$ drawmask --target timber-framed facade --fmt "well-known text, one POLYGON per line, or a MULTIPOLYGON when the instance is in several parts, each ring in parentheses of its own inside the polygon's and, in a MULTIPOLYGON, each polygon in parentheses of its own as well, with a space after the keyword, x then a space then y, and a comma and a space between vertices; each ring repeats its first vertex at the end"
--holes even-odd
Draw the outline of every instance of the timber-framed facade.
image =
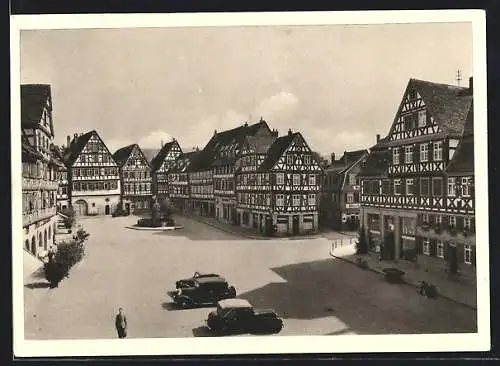
POLYGON ((318 230, 318 213, 319 195, 323 171, 303 137, 299 132, 293 133, 290 129, 287 135, 277 138, 277 130, 273 140, 263 139, 255 141, 248 141, 241 157, 236 180, 238 225, 255 229, 267 235, 294 235, 314 233, 318 230))
POLYGON ((380 252, 383 259, 404 259, 423 263, 430 262, 435 265, 447 268, 450 261, 457 260, 463 272, 474 272, 475 256, 473 143, 472 77, 469 87, 460 87, 410 79, 394 121, 387 136, 374 146, 361 173, 362 178, 361 197, 363 226, 371 240, 373 249, 380 252))

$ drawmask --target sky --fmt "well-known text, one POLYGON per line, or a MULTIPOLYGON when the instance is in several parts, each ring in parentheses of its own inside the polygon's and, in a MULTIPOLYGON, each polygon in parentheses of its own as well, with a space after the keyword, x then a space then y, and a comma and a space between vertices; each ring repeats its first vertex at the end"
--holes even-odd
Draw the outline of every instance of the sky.
POLYGON ((137 143, 143 148, 158 148, 175 137, 186 150, 196 147, 203 148, 214 132, 236 127, 248 121, 253 124, 262 118, 282 135, 290 129, 301 132, 312 149, 328 157, 332 151, 339 156, 345 151, 371 147, 376 141, 376 134, 387 135, 409 79, 413 78, 456 85, 456 73, 459 68, 463 78, 460 85, 466 85, 472 73, 472 23, 421 23, 416 24, 236 27, 150 28, 49 30, 22 30, 21 35, 21 83, 47 83, 52 86, 53 118, 57 144, 66 144, 66 136, 96 130, 112 152, 131 143, 137 143))

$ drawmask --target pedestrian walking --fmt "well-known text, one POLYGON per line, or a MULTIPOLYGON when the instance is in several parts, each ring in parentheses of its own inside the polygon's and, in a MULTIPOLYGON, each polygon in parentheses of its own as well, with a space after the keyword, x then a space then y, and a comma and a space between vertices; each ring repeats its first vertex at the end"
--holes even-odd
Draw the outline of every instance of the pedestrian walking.
POLYGON ((127 334, 127 319, 125 314, 123 308, 120 307, 115 319, 115 324, 119 339, 120 338, 126 338, 127 334))

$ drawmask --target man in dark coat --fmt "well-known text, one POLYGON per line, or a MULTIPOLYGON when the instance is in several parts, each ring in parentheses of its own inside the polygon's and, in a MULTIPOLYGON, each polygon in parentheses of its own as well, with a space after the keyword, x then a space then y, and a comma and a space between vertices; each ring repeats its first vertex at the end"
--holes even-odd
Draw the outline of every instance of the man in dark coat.
POLYGON ((119 338, 125 338, 127 335, 127 320, 123 308, 120 307, 115 319, 115 324, 119 338))

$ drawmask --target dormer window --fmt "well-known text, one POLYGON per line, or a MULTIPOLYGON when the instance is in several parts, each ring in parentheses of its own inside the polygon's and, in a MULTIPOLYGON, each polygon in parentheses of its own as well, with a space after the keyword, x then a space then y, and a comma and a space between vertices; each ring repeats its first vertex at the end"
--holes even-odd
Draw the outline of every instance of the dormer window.
POLYGON ((424 110, 422 110, 418 112, 418 126, 421 127, 425 127, 426 125, 426 117, 427 119, 426 111, 424 110))

